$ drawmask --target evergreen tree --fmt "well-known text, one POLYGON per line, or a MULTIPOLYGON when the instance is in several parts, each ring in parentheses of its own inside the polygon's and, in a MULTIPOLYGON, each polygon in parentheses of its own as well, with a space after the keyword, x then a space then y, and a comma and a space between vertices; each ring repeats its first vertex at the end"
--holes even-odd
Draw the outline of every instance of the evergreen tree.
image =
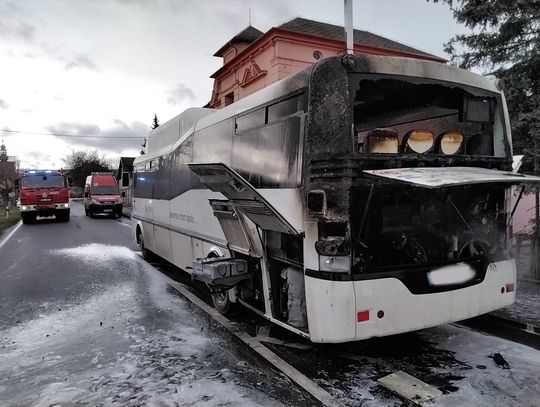
MULTIPOLYGON (((512 128, 514 154, 526 154, 522 169, 526 172, 540 173, 539 153, 540 149, 540 0, 432 0, 436 2, 441 1, 450 5, 456 20, 471 29, 472 33, 457 35, 445 45, 445 49, 451 56, 451 62, 465 69, 477 67, 494 74, 505 82, 505 92, 512 128)), ((540 280, 540 213, 539 209, 540 199, 539 189, 536 187, 536 205, 533 233, 535 266, 536 276, 540 280)))
POLYGON ((451 55, 451 63, 466 69, 477 68, 503 79, 512 128, 514 154, 526 154, 523 170, 534 173, 534 161, 540 149, 540 0, 432 0, 449 4, 453 12, 456 21, 471 29, 471 33, 457 35, 445 45, 445 51, 451 55))
POLYGON ((157 116, 157 114, 155 114, 153 120, 152 129, 157 129, 155 128, 159 127, 159 122, 157 116))

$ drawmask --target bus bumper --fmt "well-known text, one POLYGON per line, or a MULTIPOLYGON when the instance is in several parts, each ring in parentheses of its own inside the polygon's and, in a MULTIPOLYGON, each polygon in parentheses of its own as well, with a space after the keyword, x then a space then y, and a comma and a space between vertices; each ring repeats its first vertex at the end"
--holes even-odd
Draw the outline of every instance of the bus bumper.
POLYGON ((444 292, 425 294, 412 294, 400 280, 392 278, 356 281, 332 281, 306 276, 306 302, 310 337, 313 342, 326 342, 333 343, 353 341, 395 334, 427 328, 450 322, 462 320, 486 313, 512 304, 515 299, 516 271, 514 259, 489 264, 484 281, 473 286, 444 292))

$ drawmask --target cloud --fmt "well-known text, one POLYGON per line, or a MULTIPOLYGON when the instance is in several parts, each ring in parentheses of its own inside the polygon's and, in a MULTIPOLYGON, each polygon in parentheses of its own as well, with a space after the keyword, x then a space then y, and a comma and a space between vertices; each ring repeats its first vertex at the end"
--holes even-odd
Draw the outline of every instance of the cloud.
POLYGON ((25 168, 42 168, 51 166, 51 168, 56 168, 56 161, 57 157, 54 157, 50 154, 46 153, 36 150, 33 150, 25 152, 25 168))
POLYGON ((0 109, 9 109, 10 105, 3 99, 0 99, 0 109))
POLYGON ((86 54, 80 54, 68 59, 65 65, 65 71, 76 68, 87 69, 98 73, 101 71, 98 67, 86 54))
POLYGON ((34 26, 20 21, 14 24, 9 25, 1 21, 0 22, 0 34, 7 36, 9 36, 29 42, 34 41, 35 37, 35 32, 36 30, 34 26))
POLYGON ((172 105, 177 105, 181 104, 185 100, 191 100, 195 99, 195 95, 192 89, 187 87, 184 83, 178 83, 174 88, 167 93, 167 97, 166 102, 172 105))
POLYGON ((134 150, 139 151, 142 143, 149 131, 148 126, 140 122, 133 122, 130 126, 119 119, 115 119, 112 126, 102 128, 96 124, 92 124, 76 122, 61 122, 47 127, 47 132, 64 135, 84 136, 82 137, 70 137, 56 136, 71 145, 72 149, 82 149, 86 147, 97 149, 99 153, 105 154, 109 153, 118 154, 127 150, 134 150))

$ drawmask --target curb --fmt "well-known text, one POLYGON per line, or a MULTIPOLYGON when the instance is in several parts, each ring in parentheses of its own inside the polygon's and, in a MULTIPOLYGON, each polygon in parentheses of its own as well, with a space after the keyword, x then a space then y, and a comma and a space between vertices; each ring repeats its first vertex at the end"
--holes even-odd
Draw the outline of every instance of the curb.
POLYGON ((533 283, 534 284, 540 285, 540 281, 535 279, 527 278, 519 278, 517 279, 518 285, 521 282, 533 283))
POLYGON ((511 319, 505 318, 491 314, 486 314, 478 317, 483 319, 488 322, 492 322, 495 323, 523 331, 531 334, 540 335, 540 327, 530 324, 518 321, 511 319))

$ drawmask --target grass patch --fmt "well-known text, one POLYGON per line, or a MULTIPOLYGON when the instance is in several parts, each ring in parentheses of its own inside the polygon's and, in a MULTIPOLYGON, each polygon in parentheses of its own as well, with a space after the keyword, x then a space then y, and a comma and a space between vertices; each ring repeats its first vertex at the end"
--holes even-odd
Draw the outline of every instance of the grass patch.
POLYGON ((5 211, 1 210, 0 211, 0 235, 6 229, 15 224, 21 219, 20 215, 20 211, 16 208, 10 208, 9 215, 7 217, 5 211))

